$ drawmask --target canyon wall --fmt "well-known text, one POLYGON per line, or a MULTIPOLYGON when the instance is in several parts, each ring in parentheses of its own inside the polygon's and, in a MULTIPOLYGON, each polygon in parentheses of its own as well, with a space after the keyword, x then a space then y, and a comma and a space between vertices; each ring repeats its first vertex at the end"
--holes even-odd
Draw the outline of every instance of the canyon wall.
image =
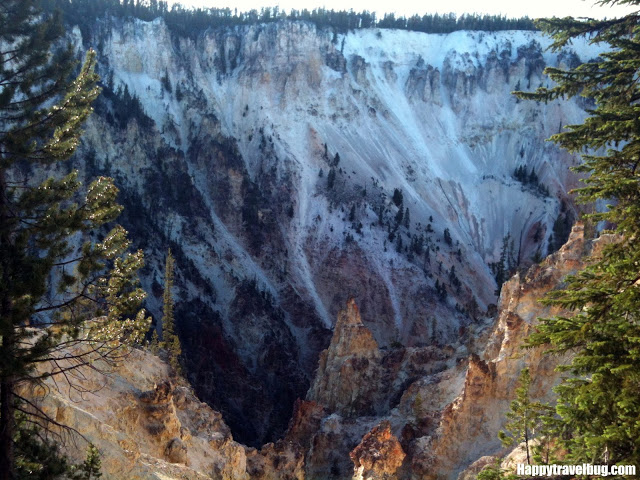
POLYGON ((581 43, 556 54, 545 50, 550 41, 537 32, 455 32, 444 36, 393 30, 360 30, 343 35, 302 22, 282 22, 211 30, 190 38, 175 36, 160 19, 149 22, 105 16, 81 35, 77 28, 70 32, 79 54, 91 46, 97 49, 103 89, 73 165, 86 180, 102 174, 115 177, 125 211, 120 220, 148 260, 141 279, 149 295, 147 306, 158 322, 160 318, 164 256, 170 246, 176 259, 176 320, 187 362, 187 376, 201 399, 218 408, 239 440, 257 446, 283 436, 296 399, 306 396, 321 351, 329 345, 336 316, 349 298, 356 297, 363 321, 379 349, 410 348, 438 357, 463 347, 469 332, 479 331, 497 302, 493 270, 506 251, 509 265, 525 266, 547 254, 564 237, 577 213, 567 192, 578 180, 567 169, 577 161, 544 139, 584 117, 584 103, 558 101, 544 105, 516 100, 509 92, 545 85, 544 65, 568 65, 597 56, 595 48, 581 43), (526 169, 527 181, 515 176, 516 167, 526 169))
POLYGON ((87 438, 67 443, 67 451, 77 460, 82 460, 87 440, 95 444, 101 453, 104 474, 113 479, 182 479, 309 480, 455 479, 464 469, 468 479, 494 456, 506 454, 496 435, 504 426, 520 372, 526 365, 532 373, 531 398, 542 401, 553 401, 552 387, 560 380, 555 367, 566 358, 544 354, 542 349, 522 350, 521 345, 540 317, 563 313, 538 302, 546 293, 558 287, 564 276, 580 269, 587 258, 613 239, 606 235, 593 242, 584 239, 584 227, 576 225, 567 244, 552 256, 513 277, 504 286, 497 315, 479 334, 467 337, 464 346, 380 347, 367 327, 353 298, 339 314, 329 347, 320 354, 319 365, 305 399, 298 399, 284 437, 257 449, 236 443, 221 414, 200 401, 182 381, 171 376, 168 366, 157 357, 135 349, 116 369, 98 363, 75 377, 79 389, 67 388, 63 382, 47 380, 44 388, 34 388, 27 392, 53 419, 80 431, 87 438))

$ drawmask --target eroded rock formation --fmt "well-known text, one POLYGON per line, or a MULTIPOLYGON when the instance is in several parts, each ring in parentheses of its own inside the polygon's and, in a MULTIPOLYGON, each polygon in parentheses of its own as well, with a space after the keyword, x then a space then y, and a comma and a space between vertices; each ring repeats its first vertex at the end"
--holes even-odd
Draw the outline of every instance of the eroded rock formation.
POLYGON ((391 432, 391 426, 389 421, 383 421, 364 436, 361 442, 355 449, 350 452, 350 457, 354 465, 354 480, 385 480, 397 478, 396 472, 401 466, 406 455, 405 454, 398 440, 391 432))
MULTIPOLYGON (((149 294, 147 308, 160 318, 164 256, 169 245, 175 257, 176 325, 185 352, 187 376, 201 399, 223 412, 236 438, 256 447, 283 436, 294 404, 310 387, 320 352, 328 347, 336 315, 350 296, 356 297, 365 322, 380 350, 343 367, 385 377, 388 382, 409 383, 421 373, 396 373, 411 365, 427 368, 416 356, 442 355, 443 344, 457 350, 462 331, 475 328, 495 299, 496 286, 489 264, 500 259, 503 238, 510 233, 525 264, 537 252, 547 252, 553 227, 562 211, 577 213, 567 194, 578 178, 567 169, 576 159, 544 140, 564 125, 579 123, 586 115, 579 102, 520 102, 509 92, 544 84, 543 67, 597 56, 599 47, 577 42, 559 55, 545 49, 551 41, 538 32, 456 32, 441 36, 407 31, 363 29, 341 35, 307 22, 288 21, 212 29, 185 38, 171 31, 160 17, 152 22, 106 16, 81 29, 68 28, 78 53, 95 46, 103 88, 73 165, 84 180, 103 174, 114 177, 125 209, 119 220, 147 258, 141 281, 149 294), (549 194, 513 177, 516 167, 534 173, 549 194), (404 201, 393 201, 394 191, 402 192, 404 201)), ((346 399, 347 392, 336 392, 333 401, 347 405, 365 401, 370 412, 381 414, 400 398, 400 385, 391 385, 395 396, 374 391, 375 401, 368 399, 365 382, 360 382, 358 399, 346 399)))
MULTIPOLYGON (((66 391, 36 389, 31 393, 54 418, 79 430, 99 447, 108 478, 123 479, 171 478, 248 480, 413 479, 455 478, 465 469, 464 478, 471 478, 495 456, 504 453, 496 435, 503 426, 520 370, 527 364, 532 376, 531 396, 541 400, 552 399, 551 387, 559 380, 554 366, 564 359, 545 355, 541 349, 523 351, 519 345, 535 325, 538 317, 558 314, 557 309, 539 304, 539 298, 559 284, 564 276, 581 268, 587 255, 597 255, 601 246, 613 240, 606 235, 593 242, 585 241, 583 225, 576 225, 568 242, 560 251, 509 280, 503 287, 498 313, 491 326, 477 325, 477 331, 462 337, 460 347, 438 346, 380 348, 362 318, 353 298, 339 314, 330 345, 321 355, 319 365, 306 400, 297 399, 285 437, 256 449, 244 447, 234 441, 220 414, 198 400, 187 387, 171 383, 167 366, 156 357, 134 350, 128 361, 104 378, 93 370, 83 381, 93 393, 75 398, 66 391)), ((84 452, 71 450, 78 459, 84 452)))
POLYGON ((85 438, 66 435, 65 450, 75 461, 83 461, 88 440, 98 448, 101 458, 103 477, 112 480, 204 480, 212 478, 218 480, 276 479, 282 478, 301 479, 303 455, 299 450, 282 448, 279 444, 266 446, 259 452, 235 442, 221 415, 195 397, 191 389, 172 380, 168 365, 153 355, 134 349, 120 365, 113 367, 98 361, 91 367, 82 368, 74 378, 74 384, 79 388, 70 388, 63 379, 48 380, 43 387, 27 389, 26 393, 53 419, 81 433, 85 438))
POLYGON ((315 380, 306 398, 322 405, 331 411, 346 415, 353 413, 360 415, 373 413, 375 408, 379 380, 381 376, 379 366, 381 357, 378 345, 370 331, 362 322, 359 310, 353 298, 348 301, 346 309, 339 312, 330 347, 321 353, 315 380))
POLYGON ((552 388, 559 378, 555 368, 563 358, 545 355, 543 349, 521 350, 522 341, 534 327, 539 317, 559 314, 559 309, 538 303, 545 293, 557 287, 565 276, 581 268, 589 256, 612 239, 605 236, 592 243, 584 239, 584 226, 579 224, 574 227, 569 240, 562 249, 538 265, 516 275, 503 286, 498 313, 494 325, 483 330, 480 325, 475 335, 469 337, 467 344, 456 349, 436 346, 385 350, 377 347, 361 318, 353 299, 339 315, 331 344, 322 354, 314 383, 308 394, 308 402, 300 404, 293 423, 309 442, 305 468, 309 478, 348 478, 355 463, 356 478, 430 478, 454 478, 464 469, 483 456, 499 454, 503 451, 496 434, 504 427, 506 413, 513 398, 519 373, 526 364, 533 377, 531 396, 544 402, 553 399, 552 388), (352 465, 345 459, 349 451, 352 465), (318 426, 314 434, 310 425, 318 426))

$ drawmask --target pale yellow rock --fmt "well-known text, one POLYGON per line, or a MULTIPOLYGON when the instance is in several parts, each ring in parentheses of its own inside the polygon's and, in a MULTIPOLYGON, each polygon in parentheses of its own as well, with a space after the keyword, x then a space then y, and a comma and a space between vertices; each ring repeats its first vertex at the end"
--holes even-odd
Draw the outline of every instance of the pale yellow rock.
MULTIPOLYGON (((211 478, 226 480, 247 480, 245 447, 233 441, 228 428, 219 414, 198 400, 186 387, 176 386, 169 380, 169 368, 159 358, 139 350, 133 350, 120 365, 112 369, 98 362, 91 368, 83 369, 77 379, 80 385, 90 391, 81 394, 65 385, 64 381, 57 379, 59 390, 51 380, 42 387, 27 388, 26 393, 38 400, 43 410, 61 423, 77 430, 100 451, 103 476, 111 480, 161 479, 200 480, 211 478), (223 441, 210 441, 214 437, 223 441)), ((87 444, 85 440, 69 438, 64 447, 68 455, 75 461, 84 460, 87 444)))
MULTIPOLYGON (((545 355, 543 349, 523 350, 520 345, 535 326, 539 317, 549 317, 561 312, 555 307, 545 306, 539 302, 545 293, 555 288, 565 276, 578 270, 585 264, 587 243, 584 238, 584 227, 578 223, 573 229, 569 240, 558 252, 544 260, 541 264, 532 266, 523 277, 518 274, 504 284, 501 294, 498 318, 482 356, 472 355, 469 360, 463 390, 444 410, 436 433, 430 440, 428 450, 423 450, 413 461, 422 465, 424 478, 451 477, 483 455, 494 455, 502 451, 497 435, 507 421, 505 415, 514 396, 520 371, 526 366, 530 369, 532 381, 530 392, 533 399, 550 402, 553 398, 552 388, 560 379, 555 367, 567 358, 545 355)), ((600 243, 609 241, 603 238, 600 243)))

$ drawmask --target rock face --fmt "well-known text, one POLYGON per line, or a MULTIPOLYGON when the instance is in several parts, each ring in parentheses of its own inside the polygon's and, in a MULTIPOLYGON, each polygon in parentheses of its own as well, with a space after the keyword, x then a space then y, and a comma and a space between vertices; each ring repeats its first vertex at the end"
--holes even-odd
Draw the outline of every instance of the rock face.
POLYGON ((498 313, 493 326, 468 337, 456 350, 450 347, 399 347, 391 351, 378 348, 363 324, 354 301, 350 300, 339 316, 330 346, 321 355, 316 377, 305 402, 299 402, 287 438, 295 438, 307 449, 305 469, 309 479, 384 478, 413 479, 434 478, 453 478, 481 457, 486 457, 464 474, 472 475, 503 451, 496 435, 504 426, 519 374, 525 365, 529 367, 532 379, 531 396, 547 402, 553 399, 552 388, 560 379, 554 367, 566 358, 545 355, 541 349, 521 351, 520 346, 539 318, 562 313, 555 308, 541 305, 539 301, 545 293, 557 287, 565 276, 581 268, 589 255, 593 255, 612 238, 604 236, 592 243, 584 240, 584 226, 579 224, 574 227, 567 245, 544 261, 515 276, 503 286, 498 313))
MULTIPOLYGON (((94 393, 74 397, 72 389, 57 390, 52 382, 48 390, 36 389, 30 393, 55 420, 78 429, 101 450, 105 476, 115 479, 190 479, 269 480, 392 479, 403 480, 447 478, 471 478, 503 451, 496 434, 503 428, 521 369, 526 365, 532 373, 531 396, 539 400, 551 400, 551 387, 559 380, 554 368, 562 358, 545 355, 541 349, 522 351, 519 346, 540 317, 561 313, 538 302, 542 296, 559 285, 565 275, 582 268, 588 255, 597 255, 601 246, 614 240, 606 235, 593 242, 585 240, 583 225, 576 224, 566 245, 542 262, 516 275, 504 285, 496 319, 476 332, 461 332, 457 348, 447 345, 381 347, 363 322, 354 299, 350 299, 339 315, 330 345, 322 354, 306 400, 297 400, 284 437, 257 450, 236 443, 220 414, 198 400, 189 389, 168 381, 168 367, 156 357, 134 350, 128 360, 104 378, 94 370, 88 370, 82 388, 94 393)), ((71 448, 70 452, 80 461, 85 452, 71 448)))
POLYGON ((331 343, 328 349, 321 353, 315 380, 306 398, 322 405, 331 411, 346 415, 355 412, 361 415, 366 412, 373 413, 376 399, 375 390, 380 374, 378 366, 380 357, 378 346, 370 331, 363 324, 355 301, 352 297, 347 303, 347 308, 339 313, 331 343))
POLYGON ((82 433, 85 439, 66 437, 65 450, 76 462, 84 460, 88 440, 98 448, 101 458, 103 477, 114 480, 198 480, 301 479, 303 455, 298 449, 285 449, 278 445, 267 445, 259 452, 236 443, 221 415, 196 398, 190 388, 169 381, 169 367, 157 357, 134 349, 120 366, 111 367, 100 361, 89 367, 76 371, 75 381, 78 389, 69 388, 59 377, 56 384, 49 378, 43 388, 38 387, 26 392, 51 418, 82 433), (259 475, 257 465, 265 465, 259 475))
MULTIPOLYGON (((416 362, 387 352, 392 345, 415 348, 409 356, 426 346, 455 344, 465 330, 477 329, 489 306, 496 303, 494 279, 489 264, 500 259, 503 238, 510 233, 523 266, 538 252, 546 254, 555 222, 562 213, 568 224, 576 213, 567 193, 578 179, 566 169, 576 160, 544 140, 564 125, 579 123, 586 113, 577 102, 519 102, 509 92, 544 85, 543 66, 555 66, 571 57, 595 58, 597 47, 575 43, 574 51, 556 55, 545 50, 550 41, 537 32, 455 32, 445 36, 390 30, 360 30, 339 36, 301 21, 211 29, 194 38, 177 37, 160 19, 150 22, 108 17, 74 35, 78 52, 96 46, 103 89, 73 165, 86 179, 105 174, 115 178, 125 210, 120 220, 148 261, 141 282, 150 295, 147 308, 160 319, 164 257, 169 246, 176 257, 175 318, 186 356, 188 376, 200 398, 220 410, 238 439, 256 447, 283 436, 295 401, 308 391, 320 352, 329 345, 334 319, 348 298, 357 298, 366 325, 390 366, 416 362), (534 172, 550 194, 513 178, 518 166, 534 172)), ((333 401, 354 402, 338 392, 333 401)), ((343 368, 369 369, 363 362, 343 368)), ((368 401, 363 383, 360 400, 368 401)))
POLYGON ((396 478, 396 473, 406 456, 398 440, 391 432, 391 426, 388 421, 384 421, 373 429, 363 437, 362 442, 350 453, 350 457, 354 465, 354 480, 362 480, 366 479, 375 480, 384 480, 396 478))
POLYGON ((559 362, 568 360, 557 356, 545 356, 542 349, 522 350, 521 345, 536 324, 539 317, 548 317, 561 313, 556 307, 543 306, 538 302, 546 293, 559 285, 563 277, 576 271, 585 264, 586 246, 583 226, 579 224, 573 228, 569 241, 561 250, 538 265, 534 265, 522 276, 518 274, 503 286, 499 316, 482 356, 471 356, 462 394, 446 408, 429 453, 433 457, 430 475, 458 473, 460 466, 467 465, 480 456, 494 454, 502 448, 496 434, 506 424, 504 415, 513 399, 519 373, 525 366, 529 367, 532 380, 530 391, 533 398, 548 402, 553 398, 552 387, 558 382, 559 376, 555 369, 559 362))

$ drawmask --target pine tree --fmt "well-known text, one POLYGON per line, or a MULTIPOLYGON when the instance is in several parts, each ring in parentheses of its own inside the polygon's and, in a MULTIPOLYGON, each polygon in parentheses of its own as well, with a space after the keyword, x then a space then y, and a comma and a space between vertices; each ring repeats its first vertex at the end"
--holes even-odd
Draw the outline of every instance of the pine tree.
POLYGON ((350 222, 354 222, 355 221, 356 213, 356 208, 355 204, 353 204, 350 210, 349 216, 349 220, 350 222))
MULTIPOLYGON (((539 26, 554 37, 553 48, 559 51, 572 40, 582 37, 611 48, 598 58, 568 71, 548 67, 546 73, 557 83, 551 88, 541 88, 532 93, 519 93, 520 97, 546 102, 552 100, 580 95, 594 100, 596 105, 582 124, 569 126, 551 139, 569 151, 583 153, 583 163, 574 170, 588 175, 585 186, 576 190, 579 200, 585 204, 604 199, 610 205, 606 211, 587 215, 590 222, 607 222, 617 235, 617 241, 605 247, 591 265, 567 279, 565 288, 552 292, 547 302, 568 309, 575 313, 541 320, 538 330, 528 341, 529 346, 549 345, 552 352, 577 352, 571 362, 561 368, 572 375, 557 386, 558 399, 556 410, 560 418, 556 425, 569 462, 640 464, 640 318, 640 184, 638 178, 640 162, 640 132, 638 128, 640 89, 637 78, 640 61, 640 17, 634 14, 611 20, 548 19, 540 21, 539 26)), ((605 0, 598 3, 640 5, 640 0, 605 0)))
POLYGON ((402 206, 403 202, 403 197, 402 190, 395 188, 393 193, 392 200, 395 205, 400 208, 402 206))
POLYGON ((151 340, 149 344, 149 350, 150 350, 152 354, 156 355, 160 346, 160 342, 157 330, 154 326, 153 331, 151 336, 151 340))
POLYGON ((101 468, 101 462, 98 450, 94 445, 89 445, 86 459, 83 463, 75 467, 74 471, 72 476, 73 480, 96 480, 102 477, 101 468))
POLYGON ((448 228, 445 228, 443 235, 444 240, 447 245, 451 246, 453 242, 452 239, 450 232, 448 228))
POLYGON ((71 46, 51 57, 52 46, 64 33, 56 16, 48 20, 41 15, 34 0, 2 0, 0 4, 0 380, 0 480, 15 479, 16 469, 14 444, 17 433, 15 419, 17 411, 26 414, 29 421, 43 427, 57 423, 17 394, 20 384, 40 382, 48 377, 63 375, 70 380, 69 372, 101 358, 113 363, 126 354, 122 339, 136 344, 148 326, 143 311, 136 311, 145 294, 137 285, 137 271, 143 264, 143 253, 127 254, 128 244, 125 230, 118 225, 101 238, 100 227, 116 218, 122 209, 116 202, 118 190, 108 178, 99 177, 82 193, 77 171, 38 182, 49 166, 69 159, 78 145, 82 124, 91 112, 91 104, 98 94, 94 52, 90 51, 75 80, 69 76, 75 66, 71 46), (46 362, 52 365, 50 371, 41 374, 35 367, 46 362))
POLYGON ((511 403, 510 410, 506 415, 509 420, 505 426, 506 431, 500 431, 498 436, 505 447, 524 442, 527 458, 527 463, 531 465, 531 451, 530 446, 533 439, 536 428, 541 424, 543 414, 548 412, 548 407, 539 402, 535 402, 531 401, 530 394, 531 376, 528 368, 526 366, 521 372, 518 381, 519 385, 516 391, 516 397, 511 403))
POLYGON ((166 259, 163 300, 162 335, 162 346, 168 351, 169 363, 178 373, 181 373, 180 357, 182 352, 180 342, 175 328, 174 309, 174 302, 172 293, 174 274, 174 265, 175 261, 169 248, 166 259))
POLYGON ((15 466, 14 479, 19 480, 46 480, 67 478, 73 468, 54 442, 46 438, 42 438, 41 432, 35 427, 26 423, 25 415, 19 415, 14 438, 15 458, 15 466))
POLYGON ((327 188, 329 189, 333 189, 335 181, 336 174, 335 169, 331 168, 327 176, 327 188))
POLYGON ((500 480, 507 479, 511 480, 514 475, 507 475, 505 470, 501 469, 501 459, 496 459, 493 464, 486 465, 477 475, 477 480, 500 480))

